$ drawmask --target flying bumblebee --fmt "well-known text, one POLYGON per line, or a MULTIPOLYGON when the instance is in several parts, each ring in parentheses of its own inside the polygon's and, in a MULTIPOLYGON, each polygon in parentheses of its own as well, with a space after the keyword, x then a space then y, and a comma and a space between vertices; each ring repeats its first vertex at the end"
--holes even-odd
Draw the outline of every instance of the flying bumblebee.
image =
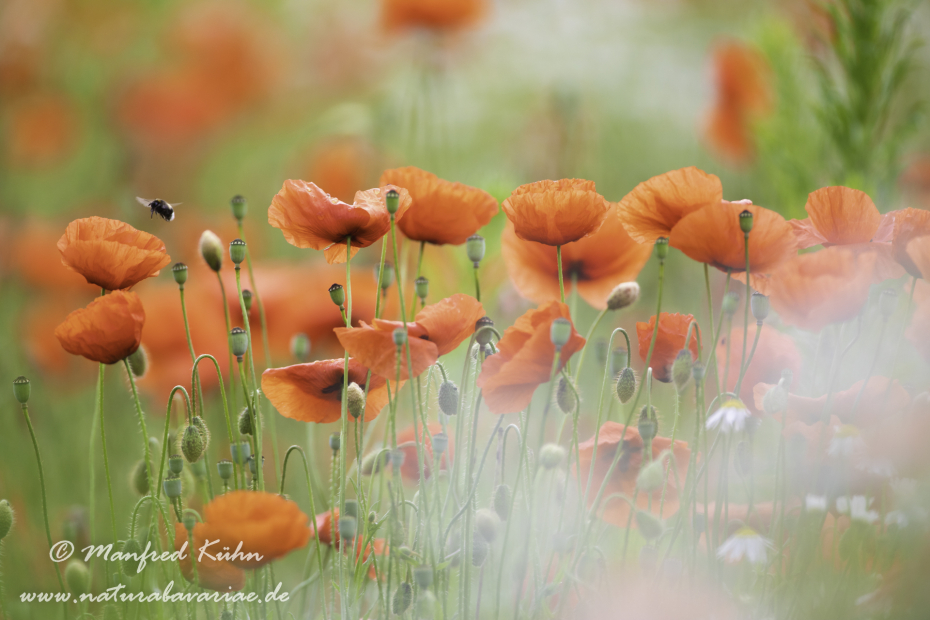
POLYGON ((157 214, 166 221, 171 222, 175 216, 174 207, 182 203, 177 203, 174 205, 170 204, 163 200, 159 199, 149 200, 140 197, 136 197, 138 202, 145 207, 150 209, 151 213, 150 218, 157 214))

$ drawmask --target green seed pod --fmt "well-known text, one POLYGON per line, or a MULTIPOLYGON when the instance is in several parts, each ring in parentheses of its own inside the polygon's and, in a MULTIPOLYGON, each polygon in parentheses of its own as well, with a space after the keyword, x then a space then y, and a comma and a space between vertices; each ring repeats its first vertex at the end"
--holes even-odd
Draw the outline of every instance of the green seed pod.
POLYGON ((490 552, 490 546, 482 536, 474 536, 472 542, 472 565, 476 567, 482 566, 486 560, 490 552))
POLYGON ((131 538, 124 542, 121 551, 122 559, 121 557, 120 567, 124 575, 131 578, 137 575, 143 551, 142 545, 135 538, 131 538))
POLYGON ((489 329, 482 329, 482 328, 494 326, 494 322, 489 316, 484 316, 477 321, 475 327, 475 341, 480 345, 485 346, 490 342, 493 332, 489 329))
POLYGON ((207 230, 202 235, 199 242, 199 247, 201 255, 210 268, 215 272, 220 272, 222 265, 222 258, 223 254, 222 243, 219 237, 211 231, 207 230))
POLYGON ((170 471, 175 474, 180 475, 183 470, 184 459, 179 455, 173 455, 168 458, 168 463, 170 471))
POLYGON ((566 414, 571 413, 575 409, 577 402, 575 391, 564 376, 560 376, 556 393, 556 401, 557 405, 562 412, 566 414))
POLYGON ((163 486, 165 493, 168 498, 173 499, 180 497, 183 491, 183 483, 180 477, 172 474, 169 474, 168 478, 164 479, 163 486))
POLYGON ((512 492, 510 486, 505 483, 496 486, 492 502, 494 510, 502 520, 506 521, 509 516, 512 500, 512 492))
POLYGON ((86 565, 81 561, 77 559, 71 559, 66 566, 65 571, 65 580, 71 593, 75 596, 89 593, 91 584, 91 575, 86 565))
POLYGON ((411 605, 413 598, 413 589, 410 583, 402 582, 399 585, 393 597, 392 606, 392 610, 395 615, 402 615, 411 605))
POLYGON ((731 291, 724 296, 722 303, 722 309, 725 314, 730 317, 734 315, 738 308, 740 297, 737 292, 731 291))
POLYGON ((385 206, 390 215, 393 216, 397 211, 399 207, 399 202, 400 196, 399 192, 394 189, 389 189, 385 194, 385 206))
POLYGON ((148 471, 144 460, 139 460, 134 466, 131 472, 130 479, 130 485, 141 497, 149 494, 150 488, 149 484, 148 471))
POLYGON ((770 302, 768 297, 758 292, 753 292, 750 299, 750 305, 752 314, 758 323, 762 323, 767 317, 770 311, 770 302))
POLYGON ((544 469, 551 470, 560 466, 564 460, 566 455, 566 451, 564 447, 551 443, 541 446, 539 453, 539 463, 544 469))
POLYGON ((448 435, 443 432, 439 432, 431 436, 431 441, 432 449, 437 459, 448 449, 449 439, 448 435))
POLYGON ((251 416, 247 407, 240 412, 238 419, 238 427, 240 435, 252 435, 252 423, 251 416))
POLYGON ((446 415, 451 416, 456 415, 458 411, 459 401, 459 389, 453 382, 446 380, 440 386, 438 392, 438 402, 440 410, 446 415))
POLYGON ((234 474, 234 466, 231 460, 222 460, 217 463, 218 474, 222 480, 226 481, 232 478, 234 474))
POLYGON ((230 244, 229 250, 230 258, 237 267, 245 260, 246 252, 246 243, 239 238, 233 240, 230 244))
POLYGON ((244 355, 247 353, 249 345, 249 335, 245 330, 239 327, 234 327, 230 332, 229 337, 230 347, 233 354, 241 362, 244 355))
POLYGON ((346 499, 344 502, 344 507, 341 515, 350 516, 354 518, 358 518, 359 510, 359 505, 357 500, 353 499, 346 499))
POLYGON ((400 449, 390 451, 390 458, 392 467, 399 470, 403 465, 406 459, 406 455, 405 450, 400 449))
POLYGON ((0 540, 4 539, 12 528, 14 521, 14 513, 11 506, 7 500, 5 499, 0 500, 0 540))
POLYGON ((414 580, 420 590, 426 590, 433 584, 433 572, 431 567, 427 565, 420 565, 413 569, 414 580))
POLYGON ((671 372, 674 384, 679 392, 683 391, 691 378, 692 373, 693 361, 691 352, 686 349, 682 349, 678 354, 673 362, 671 372))
POLYGON ((20 376, 13 380, 14 396, 19 403, 24 405, 28 402, 31 392, 30 381, 24 376, 20 376))
POLYGON ((187 265, 181 262, 173 264, 172 273, 175 281, 182 289, 188 278, 188 269, 187 265))
POLYGON ((754 218, 752 212, 747 209, 742 211, 739 215, 739 222, 740 228, 744 233, 748 235, 751 231, 753 227, 754 218))
POLYGON ((148 365, 148 359, 145 347, 140 345, 136 350, 126 358, 132 373, 135 378, 142 378, 146 373, 148 365))
POLYGON ((251 455, 251 446, 249 442, 244 441, 230 446, 232 461, 239 465, 244 465, 251 455))
POLYGON ((637 301, 640 295, 640 287, 636 281, 618 284, 613 290, 607 300, 607 310, 615 311, 630 306, 637 301))
POLYGON ((497 513, 489 509, 479 509, 475 515, 475 528, 477 533, 489 544, 494 542, 498 535, 501 525, 501 520, 497 513))
POLYGON ((308 336, 304 333, 297 333, 290 339, 290 350, 295 359, 299 362, 303 363, 308 359, 311 351, 311 342, 308 336))
POLYGON ((472 261, 474 267, 477 268, 485 256, 486 248, 486 243, 484 238, 478 234, 474 234, 466 240, 466 253, 470 261, 472 261))
POLYGON ((644 405, 641 410, 638 425, 638 430, 644 442, 651 441, 657 435, 658 425, 655 407, 649 407, 649 411, 647 411, 647 406, 644 405))
POLYGON ((415 290, 417 297, 421 299, 424 303, 428 295, 429 287, 429 280, 423 276, 419 276, 415 281, 415 290))
POLYGON ((244 218, 248 209, 248 205, 246 200, 242 195, 237 195, 232 198, 230 202, 232 214, 237 221, 241 222, 244 218))
POLYGON ((354 539, 357 533, 357 519, 352 516, 342 516, 339 520, 339 534, 342 539, 349 540, 354 539))
POLYGON ((636 524, 641 534, 648 540, 653 540, 659 537, 662 533, 664 528, 661 522, 649 513, 644 511, 637 511, 635 515, 636 524))
POLYGON ((340 449, 341 439, 339 432, 335 432, 330 435, 329 439, 329 443, 330 449, 337 453, 340 449))
POLYGON ((356 421, 361 416, 365 408, 366 401, 363 389, 356 383, 352 381, 346 389, 346 403, 348 412, 356 421))
POLYGON ((205 446, 204 439, 199 429, 195 426, 189 424, 186 428, 180 440, 180 451, 189 463, 193 463, 200 459, 204 452, 205 446))
POLYGON ((654 252, 657 259, 661 262, 665 260, 668 254, 669 246, 669 241, 667 237, 659 237, 655 240, 654 247, 654 252))
POLYGON ((564 318, 558 316, 552 323, 550 327, 550 337, 551 341, 555 346, 557 351, 570 340, 572 333, 572 326, 571 322, 564 318))
POLYGON ((375 277, 377 281, 380 271, 380 281, 379 285, 383 293, 386 292, 394 282, 396 274, 393 264, 385 262, 382 268, 379 264, 375 268, 375 277))
POLYGON ((621 372, 617 382, 617 387, 616 391, 618 399, 624 404, 630 400, 635 393, 637 383, 634 371, 630 367, 626 367, 621 372))
POLYGON ((248 289, 243 289, 242 294, 242 300, 246 310, 246 314, 250 313, 253 301, 253 296, 252 292, 248 289))
POLYGON ((407 342, 408 336, 406 329, 402 327, 395 328, 392 333, 392 338, 395 345, 399 350, 407 342))
POLYGON ((336 305, 341 308, 343 308, 345 303, 345 292, 343 286, 337 283, 335 283, 330 286, 328 290, 332 301, 336 305))

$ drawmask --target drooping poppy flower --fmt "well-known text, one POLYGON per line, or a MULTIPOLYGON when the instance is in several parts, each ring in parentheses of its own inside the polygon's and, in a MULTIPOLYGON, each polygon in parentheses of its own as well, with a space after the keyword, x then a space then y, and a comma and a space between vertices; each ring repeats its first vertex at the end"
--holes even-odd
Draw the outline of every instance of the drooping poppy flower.
MULTIPOLYGON (((199 523, 194 527, 193 545, 191 543, 188 531, 182 523, 175 523, 174 549, 177 553, 183 551, 183 555, 179 555, 178 562, 182 574, 188 582, 193 582, 194 574, 192 556, 196 557, 196 569, 198 586, 219 592, 242 590, 245 584, 245 571, 224 560, 218 560, 209 547, 207 553, 201 554, 199 550, 206 542, 203 536, 203 524, 199 523)), ((235 549, 229 549, 230 554, 235 549)))
MULTIPOLYGON (((793 339, 769 326, 749 328, 747 344, 747 356, 755 341, 756 331, 760 329, 757 348, 746 370, 738 397, 755 413, 763 411, 759 405, 754 406, 754 386, 760 383, 776 384, 781 377, 783 369, 791 371, 796 383, 801 371, 801 355, 793 339)), ((727 377, 726 390, 732 392, 735 388, 739 377, 743 343, 743 327, 735 327, 719 343, 716 355, 719 377, 727 377), (730 349, 729 366, 726 365, 728 344, 730 349)))
MULTIPOLYGON (((552 301, 528 311, 517 319, 514 325, 506 329, 501 339, 497 344, 499 351, 485 360, 476 384, 483 390, 483 397, 490 411, 496 414, 502 414, 519 412, 529 405, 538 386, 549 381, 556 349, 549 336, 552 324, 558 317, 571 321, 568 305, 552 301)), ((584 346, 586 340, 572 327, 571 337, 561 350, 556 371, 561 370, 572 356, 584 346)))
POLYGON ((745 202, 735 202, 723 201, 717 204, 704 207, 685 216, 672 228, 669 238, 669 245, 678 249, 697 262, 709 264, 723 271, 741 272, 746 271, 745 238, 740 226, 740 212, 747 211, 752 212, 754 222, 749 237, 749 264, 751 273, 767 273, 789 258, 795 255, 797 247, 792 228, 779 213, 745 202))
POLYGON ((908 246, 911 240, 919 237, 930 236, 930 211, 912 208, 907 208, 890 213, 894 218, 892 244, 892 252, 894 257, 911 276, 918 278, 922 275, 920 270, 908 254, 908 246))
POLYGON ((658 237, 668 237, 673 227, 685 216, 706 206, 719 204, 723 200, 722 185, 717 176, 705 172, 695 167, 686 167, 659 175, 639 184, 618 203, 618 214, 622 223, 630 237, 639 243, 652 244, 658 237))
POLYGON ((545 180, 520 186, 503 202, 502 207, 513 226, 515 234, 521 239, 556 246, 577 241, 597 231, 602 224, 609 210, 609 202, 596 192, 595 182, 577 179, 563 179, 558 181, 545 180))
MULTIPOLYGON (((602 425, 597 437, 597 449, 596 462, 592 463, 595 441, 594 436, 579 445, 580 473, 579 484, 586 489, 592 466, 594 471, 588 496, 588 508, 592 507, 598 491, 606 478, 607 483, 603 498, 619 492, 631 498, 636 495, 636 505, 639 510, 650 510, 658 515, 662 496, 662 488, 650 493, 635 493, 637 480, 643 461, 644 443, 635 424, 625 428, 625 424, 609 421, 602 425), (607 474, 616 456, 618 449, 623 451, 617 464, 608 479, 607 474)), ((662 516, 670 516, 678 510, 680 498, 679 494, 685 482, 690 456, 690 450, 686 442, 677 439, 673 444, 671 439, 657 435, 652 441, 652 452, 650 460, 656 460, 664 450, 669 450, 674 456, 674 461, 666 455, 666 485, 662 516)), ((601 519, 618 527, 626 527, 630 516, 630 507, 626 500, 615 498, 601 504, 601 519)))
POLYGON ((333 198, 313 183, 297 180, 286 180, 281 190, 276 194, 268 211, 268 221, 271 226, 281 229, 287 242, 299 248, 310 248, 323 251, 328 263, 342 263, 346 261, 347 238, 351 238, 352 257, 361 248, 370 246, 390 230, 390 215, 385 205, 384 194, 392 188, 400 193, 399 207, 394 217, 399 220, 409 207, 411 201, 406 189, 389 186, 357 192, 352 205, 333 198))
MULTIPOLYGON (((344 359, 340 358, 265 370, 262 375, 262 390, 281 415, 303 422, 330 423, 340 420, 341 415, 341 402, 344 383, 344 359)), ((372 373, 364 413, 366 421, 373 420, 388 402, 386 379, 372 373)), ((349 382, 364 388, 369 369, 353 357, 349 359, 349 382)))
MULTIPOLYGON (((637 243, 627 234, 617 214, 617 206, 611 203, 610 212, 599 230, 590 236, 561 247, 563 278, 567 293, 572 281, 577 281, 578 294, 594 308, 605 309, 608 297, 615 286, 635 279, 652 254, 652 246, 637 243)), ((508 222, 502 237, 502 253, 511 279, 521 295, 537 303, 560 299, 558 271, 555 247, 521 239, 515 234, 512 223, 508 222)))
POLYGON ((867 301, 877 258, 874 253, 859 253, 843 247, 831 247, 817 252, 802 254, 792 258, 776 269, 766 283, 766 293, 770 296, 771 306, 785 323, 816 333, 827 325, 848 320, 857 315, 867 301))
POLYGON ((145 320, 145 312, 138 295, 132 292, 116 291, 93 300, 87 307, 73 311, 55 330, 55 335, 65 350, 75 355, 80 355, 92 361, 108 364, 119 362, 137 350, 141 343, 142 331, 145 320))
MULTIPOLYGON (((658 380, 667 383, 672 381, 671 368, 674 361, 679 352, 684 349, 689 327, 694 318, 692 315, 662 312, 659 319, 659 328, 650 364, 653 370, 653 377, 658 380)), ((645 364, 655 329, 657 316, 653 315, 648 322, 637 322, 636 326, 640 357, 645 364)), ((695 361, 698 357, 698 349, 699 327, 695 324, 688 347, 695 361)))
POLYGON ((86 281, 107 290, 127 289, 147 278, 156 276, 171 260, 166 252, 164 243, 154 235, 138 230, 121 221, 94 216, 71 221, 57 245, 62 257, 62 264, 85 277, 86 281))
POLYGON ((398 361, 398 348, 393 339, 395 329, 403 327, 403 322, 375 319, 371 325, 362 322, 360 327, 348 328, 342 327, 334 329, 334 333, 351 356, 372 369, 375 374, 390 380, 395 380, 400 366, 400 380, 418 376, 433 364, 439 357, 452 351, 475 331, 475 323, 485 314, 481 303, 466 294, 457 294, 424 307, 407 326, 409 352, 413 371, 408 373, 407 352, 403 348, 398 361))
POLYGON ((241 544, 240 555, 227 561, 240 568, 258 568, 306 545, 310 537, 311 531, 308 525, 308 518, 293 501, 288 500, 277 494, 259 491, 232 491, 216 497, 204 508, 204 522, 195 526, 195 538, 202 534, 204 540, 217 541, 210 549, 218 550, 228 546, 230 555, 241 544))
POLYGON ((404 217, 398 220, 398 225, 406 237, 414 241, 420 241, 439 245, 446 244, 461 245, 494 217, 498 211, 498 205, 495 198, 483 190, 455 182, 446 181, 427 171, 411 166, 387 170, 381 175, 380 184, 404 187, 409 193, 413 203, 404 217))
MULTIPOLYGON (((400 472, 403 479, 412 483, 419 483, 419 464, 416 444, 422 442, 424 453, 424 477, 429 478, 433 464, 432 436, 442 431, 442 426, 437 421, 429 424, 427 429, 411 426, 397 434, 398 449, 404 452, 404 460, 400 472), (419 429, 419 442, 416 433, 419 429)), ((440 469, 447 469, 450 465, 453 454, 453 445, 450 440, 447 450, 441 454, 439 464, 440 469)))
POLYGON ((438 31, 453 30, 472 25, 484 16, 486 9, 486 0, 382 0, 382 20, 387 29, 425 28, 438 31))

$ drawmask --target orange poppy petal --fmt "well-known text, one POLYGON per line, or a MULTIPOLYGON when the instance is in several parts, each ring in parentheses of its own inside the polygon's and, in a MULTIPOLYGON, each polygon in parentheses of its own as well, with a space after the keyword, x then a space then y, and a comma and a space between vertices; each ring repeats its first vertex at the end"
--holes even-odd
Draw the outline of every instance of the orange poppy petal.
POLYGON ((194 527, 193 545, 187 530, 183 524, 175 523, 174 549, 178 552, 184 549, 183 557, 179 556, 178 563, 182 574, 188 582, 193 582, 194 574, 192 555, 198 558, 196 568, 198 585, 219 592, 243 590, 245 583, 245 571, 225 561, 213 559, 216 555, 208 553, 201 556, 198 550, 205 544, 203 536, 203 524, 199 523, 194 527), (183 543, 188 543, 186 549, 183 543))
POLYGON ((424 307, 416 316, 416 324, 424 329, 429 340, 437 345, 439 356, 445 355, 454 350, 464 341, 474 333, 476 322, 485 315, 482 304, 473 297, 463 294, 456 294, 450 297, 424 307))
MULTIPOLYGON (((801 355, 793 339, 769 326, 749 327, 747 353, 755 341, 756 330, 761 330, 755 352, 746 369, 739 396, 741 400, 755 412, 762 412, 762 407, 754 404, 754 386, 763 383, 776 384, 781 377, 783 369, 791 371, 796 384, 801 375, 801 355)), ((735 390, 740 371, 743 334, 743 327, 734 327, 729 334, 724 336, 719 343, 716 355, 718 367, 718 377, 727 377, 725 389, 731 392, 735 390), (730 349, 729 367, 725 366, 727 358, 726 352, 728 344, 730 349)))
POLYGON ((583 238, 597 231, 603 223, 609 208, 609 203, 596 191, 594 182, 576 179, 564 179, 557 181, 546 180, 519 186, 501 206, 514 226, 515 234, 522 239, 550 245, 563 245, 583 238))
POLYGON ((906 249, 909 258, 925 280, 930 280, 930 235, 927 236, 915 238, 908 242, 906 249))
POLYGON ((820 188, 810 194, 805 208, 813 225, 829 245, 842 245, 856 243, 864 243, 870 241, 878 230, 881 220, 881 215, 871 199, 865 192, 841 186, 820 188))
POLYGON ((892 247, 893 256, 905 269, 909 274, 915 277, 921 277, 921 271, 908 254, 907 248, 911 240, 919 237, 930 236, 930 211, 911 208, 907 208, 893 212, 894 216, 892 247))
POLYGON ((401 353, 399 362, 397 348, 393 338, 393 328, 381 329, 362 323, 361 327, 349 328, 337 328, 333 331, 349 355, 371 369, 373 373, 389 380, 396 380, 399 364, 401 381, 420 375, 436 362, 439 356, 439 350, 435 343, 408 333, 408 347, 401 353), (409 350, 413 373, 408 373, 407 350, 409 350))
MULTIPOLYGON (((662 312, 659 319, 659 329, 650 361, 654 378, 660 381, 668 383, 672 380, 671 369, 674 361, 680 351, 684 349, 689 327, 694 319, 692 315, 662 312)), ((639 346, 639 353, 641 360, 645 363, 652 341, 653 335, 655 331, 656 319, 655 315, 650 318, 649 322, 637 322, 636 327, 639 346)), ((695 324, 688 347, 692 354, 692 358, 696 360, 698 356, 698 349, 699 327, 695 324)))
POLYGON ((135 293, 118 290, 94 300, 87 307, 71 312, 55 330, 55 335, 64 349, 70 353, 82 356, 93 361, 108 364, 119 362, 137 350, 141 342, 142 331, 145 320, 145 313, 141 302, 135 293))

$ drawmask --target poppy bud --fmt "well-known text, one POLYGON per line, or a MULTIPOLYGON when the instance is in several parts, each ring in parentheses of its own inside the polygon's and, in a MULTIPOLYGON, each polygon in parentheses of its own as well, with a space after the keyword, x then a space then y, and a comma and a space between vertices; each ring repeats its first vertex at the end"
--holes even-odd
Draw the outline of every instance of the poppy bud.
POLYGON ((0 500, 0 540, 4 539, 11 529, 14 521, 14 513, 11 506, 7 500, 5 499, 0 500))
POLYGON ((357 519, 352 516, 342 516, 339 520, 339 533, 341 538, 347 540, 354 539, 357 533, 357 519))
POLYGON ((341 440, 339 432, 335 432, 330 435, 329 440, 329 445, 330 449, 337 453, 340 449, 340 442, 341 440))
POLYGON ((252 306, 253 296, 252 292, 248 289, 243 289, 242 294, 242 298, 245 308, 247 315, 250 311, 252 306))
POLYGON ((696 384, 700 383, 703 381, 705 374, 705 366, 700 361, 693 363, 692 370, 692 375, 694 379, 696 384))
POLYGON ((430 587, 433 581, 433 572, 431 567, 427 565, 421 565, 414 568, 413 573, 415 582, 420 590, 424 590, 430 587))
POLYGON ((172 273, 175 281, 182 289, 188 278, 188 269, 187 265, 181 262, 173 264, 172 273))
POLYGON ((231 331, 229 337, 231 350, 234 356, 241 362, 243 357, 248 350, 249 344, 249 335, 245 330, 239 327, 234 327, 231 331))
POLYGON ((366 405, 365 394, 361 387, 356 382, 351 382, 346 391, 346 395, 347 411, 353 418, 358 419, 363 412, 366 405))
POLYGON ((635 374, 632 368, 626 366, 620 373, 617 383, 616 393, 620 402, 624 404, 630 400, 634 394, 636 389, 636 379, 635 374))
POLYGON ((618 348, 611 351, 610 356, 611 374, 616 377, 627 367, 628 359, 628 352, 624 349, 618 348))
POLYGON ((491 341, 492 331, 489 329, 481 330, 485 327, 494 327, 494 322, 490 317, 484 316, 477 321, 475 326, 476 334, 475 339, 477 343, 483 346, 487 345, 491 341))
POLYGON ((747 236, 753 228, 753 214, 748 210, 743 210, 739 215, 739 222, 740 228, 747 236))
POLYGON ((565 447, 555 444, 550 443, 542 446, 539 453, 539 463, 545 469, 550 470, 560 466, 566 455, 565 447))
POLYGON ((124 542, 121 551, 120 567, 124 575, 131 578, 137 575, 143 550, 139 542, 135 538, 130 538, 124 542))
POLYGON ((205 230, 200 239, 199 246, 200 252, 205 261, 214 272, 219 272, 222 266, 222 256, 223 254, 222 243, 219 237, 211 231, 205 230))
MULTIPOLYGON (((380 287, 384 292, 393 284, 395 277, 395 269, 393 264, 385 262, 381 271, 380 287)), ((379 267, 375 267, 375 278, 378 279, 379 267)))
POLYGON ((780 382, 768 390, 763 397, 762 403, 764 412, 770 415, 774 415, 781 412, 786 411, 788 404, 788 393, 780 382))
POLYGON ((148 495, 150 489, 148 475, 148 470, 144 460, 139 460, 133 467, 130 477, 130 486, 141 496, 148 495))
POLYGON ((411 604, 413 599, 413 590, 411 585, 406 582, 401 582, 398 587, 393 597, 392 606, 392 610, 395 615, 400 615, 404 614, 411 604))
POLYGON ((233 463, 229 460, 222 460, 217 463, 218 474, 222 480, 226 481, 232 478, 234 472, 234 468, 233 463))
POLYGON ((649 513, 645 511, 637 511, 635 515, 636 524, 641 534, 648 540, 653 540, 659 537, 662 533, 664 528, 659 520, 649 513))
POLYGON ((24 376, 20 376, 13 380, 13 389, 16 400, 23 405, 27 404, 31 393, 31 388, 30 381, 24 376))
POLYGON ((253 433, 251 416, 247 407, 240 412, 238 419, 238 427, 240 435, 247 435, 251 436, 253 433))
POLYGON ((479 509, 475 515, 475 527, 478 534, 488 543, 493 543, 497 537, 501 524, 501 520, 495 511, 488 509, 479 509))
POLYGON ((682 349, 678 354, 673 362, 671 371, 674 383, 679 392, 683 391, 691 377, 693 364, 692 357, 690 351, 686 349, 682 349))
POLYGON ((90 591, 91 579, 91 575, 85 563, 77 559, 71 559, 68 563, 65 569, 65 580, 71 593, 75 596, 86 594, 90 591))
POLYGON ((724 313, 728 316, 732 317, 737 310, 739 302, 739 294, 735 292, 729 292, 723 297, 722 308, 724 313))
POLYGON ((241 465, 245 464, 248 459, 251 455, 251 446, 248 442, 245 441, 230 445, 230 450, 232 459, 234 463, 241 465))
POLYGON ((431 440, 432 448, 437 457, 441 456, 448 448, 449 439, 447 434, 443 432, 440 432, 432 435, 431 440))
POLYGON ((577 401, 576 395, 574 390, 564 376, 560 376, 558 386, 556 393, 556 402, 558 406, 563 413, 568 414, 574 411, 577 401))
POLYGON ((181 452, 186 460, 191 463, 195 462, 200 459, 204 452, 205 448, 205 444, 203 436, 199 429, 195 426, 189 425, 185 430, 181 438, 180 443, 181 452))
POLYGON ((380 472, 381 468, 386 465, 390 457, 389 453, 379 450, 378 451, 370 453, 363 458, 361 465, 360 470, 363 475, 371 475, 380 472))
POLYGON ((229 248, 230 258, 237 268, 245 260, 246 252, 246 243, 240 239, 237 238, 232 241, 229 248))
POLYGON ((770 310, 770 302, 768 297, 758 292, 753 292, 750 299, 750 305, 753 316, 760 325, 767 317, 770 310))
POLYGON ((335 283, 328 288, 331 299, 335 305, 339 306, 341 310, 344 306, 345 302, 345 292, 343 286, 337 283, 335 283))
POLYGON ((303 363, 308 359, 311 349, 311 342, 308 336, 304 333, 297 333, 290 339, 290 350, 294 358, 299 362, 303 363))
POLYGON ((650 493, 661 489, 665 475, 665 469, 666 465, 662 460, 656 459, 651 461, 641 468, 636 481, 637 487, 642 492, 650 493))
POLYGON ((180 475, 183 469, 184 459, 179 455, 171 455, 168 460, 169 469, 172 473, 180 475))
POLYGON ((204 450, 208 449, 210 444, 211 436, 209 429, 206 424, 203 418, 199 416, 194 416, 192 419, 192 423, 201 433, 202 437, 204 441, 204 450))
POLYGON ((638 430, 644 442, 651 441, 657 435, 658 425, 655 407, 648 407, 649 411, 647 413, 647 406, 643 406, 640 415, 638 423, 638 430))
POLYGON ((737 472, 740 476, 745 478, 750 475, 752 468, 752 460, 749 448, 749 444, 745 441, 740 441, 736 446, 734 462, 735 468, 737 472))
POLYGON ((512 492, 510 486, 504 482, 496 487, 493 498, 492 503, 494 510, 502 520, 508 520, 512 499, 512 492))
MULTIPOLYGON (((248 464, 250 472, 254 477, 257 473, 257 460, 255 455, 251 455, 248 460, 248 464)), ((264 463, 264 455, 261 458, 262 467, 264 463)))
POLYGON ((490 550, 489 544, 480 536, 474 536, 472 542, 472 565, 476 567, 482 566, 488 557, 490 550))
POLYGON ((636 281, 618 284, 610 294, 607 300, 607 310, 615 311, 629 306, 637 301, 640 295, 640 287, 636 281))
POLYGON ((182 482, 179 476, 169 474, 168 478, 165 479, 163 483, 164 492, 169 499, 174 499, 180 497, 182 493, 182 482))
POLYGON ((664 261, 668 254, 669 248, 669 241, 667 237, 659 237, 655 240, 654 247, 654 251, 655 255, 660 262, 664 261))
POLYGON ((440 410, 447 416, 457 415, 459 402, 459 391, 457 386, 451 381, 446 380, 440 385, 438 393, 438 402, 440 410))
POLYGON ((147 353, 144 346, 140 345, 136 350, 127 357, 127 362, 134 377, 139 378, 143 378, 147 370, 148 360, 147 353))
POLYGON ((552 323, 550 329, 550 336, 551 342, 555 345, 557 352, 571 339, 572 326, 571 322, 564 318, 558 317, 552 323))
POLYGON ((385 194, 385 205, 388 212, 393 216, 397 211, 399 207, 399 202, 400 194, 394 189, 389 189, 385 194))
POLYGON ((486 243, 484 238, 478 234, 474 234, 466 239, 466 252, 469 260, 472 261, 474 267, 478 269, 480 261, 484 258, 486 250, 486 243))
POLYGON ((420 276, 415 281, 415 290, 417 297, 421 299, 425 304, 425 300, 428 295, 429 287, 429 282, 427 278, 420 276))
POLYGON ((890 318, 894 313, 898 305, 898 297, 896 292, 891 289, 884 289, 880 295, 879 300, 879 306, 880 312, 883 318, 886 319, 890 318))
POLYGON ((197 518, 196 513, 190 510, 186 510, 182 517, 182 522, 185 528, 189 533, 193 533, 194 528, 197 522, 197 518))
POLYGON ((234 218, 241 223, 247 212, 248 207, 246 199, 240 195, 236 195, 230 200, 231 210, 234 218))
POLYGON ((395 345, 399 350, 407 341, 407 331, 403 327, 399 327, 394 329, 392 333, 392 338, 395 345))

